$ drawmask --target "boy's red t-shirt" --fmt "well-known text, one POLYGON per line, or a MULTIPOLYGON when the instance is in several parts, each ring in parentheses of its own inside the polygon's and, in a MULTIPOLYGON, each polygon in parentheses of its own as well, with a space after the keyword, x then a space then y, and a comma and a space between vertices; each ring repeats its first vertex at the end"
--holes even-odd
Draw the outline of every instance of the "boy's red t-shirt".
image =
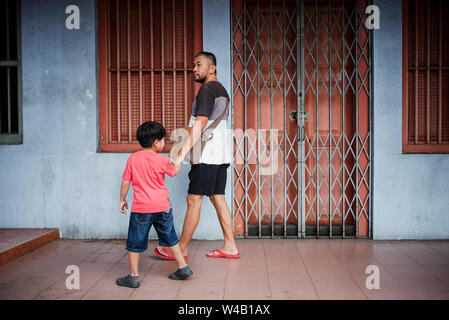
POLYGON ((140 213, 155 213, 170 210, 169 194, 165 184, 165 173, 172 177, 175 175, 175 166, 169 161, 168 157, 155 152, 137 151, 130 156, 127 161, 126 167, 122 176, 122 180, 131 181, 134 193, 132 204, 131 212, 140 213))

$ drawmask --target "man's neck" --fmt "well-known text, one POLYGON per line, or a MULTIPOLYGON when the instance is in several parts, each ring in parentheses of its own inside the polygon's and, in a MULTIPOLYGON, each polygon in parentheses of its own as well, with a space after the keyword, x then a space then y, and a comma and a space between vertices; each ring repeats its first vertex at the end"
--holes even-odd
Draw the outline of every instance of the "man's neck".
POLYGON ((215 74, 212 75, 207 78, 206 79, 203 84, 203 85, 207 83, 212 81, 219 82, 215 74))

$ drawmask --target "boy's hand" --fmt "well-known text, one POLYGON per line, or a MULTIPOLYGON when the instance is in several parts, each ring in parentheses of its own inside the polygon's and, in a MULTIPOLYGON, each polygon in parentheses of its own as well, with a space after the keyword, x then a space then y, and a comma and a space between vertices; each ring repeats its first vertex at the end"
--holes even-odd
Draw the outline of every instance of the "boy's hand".
POLYGON ((124 210, 124 208, 128 209, 128 205, 126 200, 124 200, 120 202, 120 212, 124 214, 128 213, 124 210))
POLYGON ((124 209, 124 208, 128 209, 128 205, 126 200, 126 196, 130 186, 131 182, 129 181, 122 180, 121 188, 120 193, 120 212, 124 214, 126 214, 126 212, 124 209))

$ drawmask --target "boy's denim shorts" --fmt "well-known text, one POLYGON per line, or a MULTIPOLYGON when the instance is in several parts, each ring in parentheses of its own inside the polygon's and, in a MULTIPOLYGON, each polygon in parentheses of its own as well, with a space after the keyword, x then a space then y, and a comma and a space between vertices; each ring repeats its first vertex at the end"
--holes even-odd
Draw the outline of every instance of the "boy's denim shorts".
POLYGON ((126 250, 133 252, 144 252, 148 247, 148 237, 151 226, 154 225, 156 231, 159 239, 159 245, 169 247, 176 245, 178 241, 173 222, 172 208, 166 211, 155 213, 136 213, 132 212, 130 217, 126 250))

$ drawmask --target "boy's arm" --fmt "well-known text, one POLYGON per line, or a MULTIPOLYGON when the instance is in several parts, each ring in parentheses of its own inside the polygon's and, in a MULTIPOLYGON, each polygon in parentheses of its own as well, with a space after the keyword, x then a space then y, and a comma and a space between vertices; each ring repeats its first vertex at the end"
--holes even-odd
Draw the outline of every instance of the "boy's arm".
MULTIPOLYGON (((179 163, 175 165, 174 160, 173 162, 174 156, 173 159, 171 153, 169 156, 169 160, 171 164, 175 167, 175 172, 173 176, 175 176, 179 174, 181 167, 181 163, 179 163)), ((171 175, 170 173, 169 175, 171 175)))
POLYGON ((131 182, 130 181, 122 180, 121 186, 120 197, 120 212, 126 214, 126 212, 124 209, 124 208, 128 209, 128 205, 126 200, 126 196, 128 192, 130 185, 131 182))
POLYGON ((179 150, 178 146, 175 145, 170 151, 169 156, 168 156, 170 161, 175 167, 175 176, 179 174, 181 167, 181 163, 175 164, 174 161, 178 155, 179 150))

